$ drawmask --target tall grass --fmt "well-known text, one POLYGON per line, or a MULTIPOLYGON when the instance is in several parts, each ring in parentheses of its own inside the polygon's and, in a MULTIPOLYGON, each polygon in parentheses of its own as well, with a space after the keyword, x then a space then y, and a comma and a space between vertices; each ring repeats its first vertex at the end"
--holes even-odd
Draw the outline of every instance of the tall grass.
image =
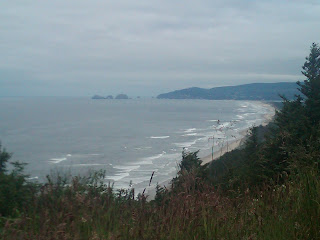
POLYGON ((99 181, 99 175, 94 178, 86 179, 75 177, 70 185, 64 185, 58 182, 54 183, 49 181, 42 189, 31 205, 17 219, 1 219, 3 225, 1 233, 1 239, 160 239, 303 239, 320 239, 320 183, 317 168, 302 171, 293 179, 288 179, 283 185, 267 186, 258 190, 247 189, 244 193, 236 189, 227 191, 210 186, 199 180, 194 172, 182 174, 183 181, 178 188, 163 194, 162 200, 147 202, 147 196, 141 195, 135 199, 132 189, 118 191, 114 193, 111 186, 106 185, 99 181))

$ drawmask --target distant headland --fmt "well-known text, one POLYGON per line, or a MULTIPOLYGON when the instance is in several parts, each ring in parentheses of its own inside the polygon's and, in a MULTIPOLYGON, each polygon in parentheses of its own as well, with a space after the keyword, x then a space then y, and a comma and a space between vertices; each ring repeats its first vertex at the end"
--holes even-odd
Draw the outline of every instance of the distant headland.
POLYGON ((257 83, 247 84, 235 86, 217 87, 209 89, 200 88, 194 87, 175 91, 158 95, 157 98, 160 99, 197 99, 220 100, 281 100, 280 94, 289 99, 293 99, 295 95, 299 93, 295 82, 280 82, 278 83, 257 83))

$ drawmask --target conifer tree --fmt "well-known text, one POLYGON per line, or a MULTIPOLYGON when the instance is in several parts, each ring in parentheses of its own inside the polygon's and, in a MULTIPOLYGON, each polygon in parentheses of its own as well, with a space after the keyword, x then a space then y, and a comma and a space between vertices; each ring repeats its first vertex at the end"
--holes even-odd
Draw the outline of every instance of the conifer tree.
POLYGON ((320 49, 319 44, 313 43, 310 49, 310 53, 308 57, 306 57, 306 61, 301 69, 303 69, 302 73, 307 79, 303 82, 298 82, 299 87, 300 86, 299 90, 305 97, 305 106, 307 114, 310 119, 312 125, 319 124, 320 118, 320 49))
POLYGON ((9 160, 11 158, 11 154, 9 154, 4 148, 3 150, 0 142, 0 174, 6 172, 6 164, 9 160))

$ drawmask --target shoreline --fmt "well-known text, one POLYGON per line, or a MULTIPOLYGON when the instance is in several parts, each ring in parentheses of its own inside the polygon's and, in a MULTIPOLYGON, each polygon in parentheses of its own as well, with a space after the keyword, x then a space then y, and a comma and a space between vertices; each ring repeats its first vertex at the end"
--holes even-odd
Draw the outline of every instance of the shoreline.
MULTIPOLYGON (((200 158, 201 162, 202 161, 201 165, 203 166, 212 162, 216 160, 228 152, 229 152, 238 148, 244 144, 247 136, 248 131, 251 127, 248 128, 243 130, 239 132, 240 136, 241 137, 237 139, 229 142, 228 144, 223 146, 213 153, 213 158, 211 154, 210 154, 200 158)), ((275 115, 276 109, 272 104, 265 102, 259 101, 262 106, 267 108, 271 111, 270 112, 263 115, 263 119, 262 123, 257 126, 266 126, 268 123, 272 121, 275 115)), ((156 189, 154 188, 146 188, 146 194, 148 197, 148 201, 150 201, 154 199, 156 194, 156 189)), ((160 183, 159 182, 159 186, 164 187, 169 189, 170 187, 170 183, 172 179, 169 179, 165 181, 160 183)))
POLYGON ((241 137, 233 141, 231 141, 226 145, 225 145, 216 151, 214 152, 213 156, 210 154, 199 159, 202 161, 201 165, 205 165, 219 158, 224 155, 224 154, 237 148, 241 146, 245 141, 244 141, 246 136, 249 129, 245 129, 239 133, 241 136, 241 137))
MULTIPOLYGON (((228 152, 236 149, 241 146, 245 143, 245 139, 250 128, 246 128, 248 129, 245 129, 240 132, 239 133, 241 137, 233 141, 232 141, 218 150, 219 151, 214 152, 213 156, 210 154, 199 159, 202 160, 202 164, 200 165, 204 165, 216 160, 228 152)), ((263 122, 259 125, 265 126, 270 122, 272 121, 275 115, 276 108, 269 103, 264 102, 260 102, 262 106, 267 108, 271 111, 263 116, 263 122)))

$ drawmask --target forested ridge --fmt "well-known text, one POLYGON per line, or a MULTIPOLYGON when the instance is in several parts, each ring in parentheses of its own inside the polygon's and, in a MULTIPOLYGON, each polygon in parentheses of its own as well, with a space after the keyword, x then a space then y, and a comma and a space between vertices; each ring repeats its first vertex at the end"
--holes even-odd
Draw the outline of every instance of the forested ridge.
POLYGON ((0 239, 219 239, 320 239, 320 78, 320 46, 314 43, 301 70, 305 80, 296 84, 300 92, 291 100, 282 95, 283 105, 277 112, 273 121, 267 127, 253 127, 248 136, 245 145, 224 155, 215 161, 203 166, 196 152, 183 152, 177 175, 172 181, 171 189, 158 185, 155 200, 149 201, 146 193, 142 193, 137 196, 132 188, 115 190, 109 185, 104 183, 104 172, 96 172, 89 176, 83 177, 78 176, 68 179, 61 176, 48 176, 45 184, 31 183, 23 172, 23 164, 14 163, 14 169, 10 172, 7 165, 11 155, 4 149, 0 147, 0 239))
POLYGON ((207 89, 195 87, 183 89, 161 94, 156 97, 162 99, 196 99, 219 100, 269 100, 267 101, 281 100, 280 93, 285 94, 289 99, 293 99, 294 95, 298 93, 297 87, 294 82, 280 82, 276 83, 257 83, 245 84, 236 86, 214 87, 216 88, 207 89))

